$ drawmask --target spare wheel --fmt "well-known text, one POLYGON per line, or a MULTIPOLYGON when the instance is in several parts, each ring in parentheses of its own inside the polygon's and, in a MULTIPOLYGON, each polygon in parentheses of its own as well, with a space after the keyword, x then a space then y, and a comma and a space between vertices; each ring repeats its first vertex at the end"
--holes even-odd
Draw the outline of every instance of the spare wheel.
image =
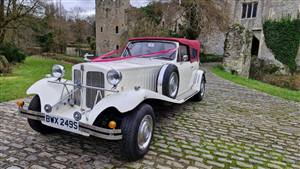
POLYGON ((169 64, 165 65, 161 68, 158 76, 157 85, 157 92, 164 95, 174 99, 176 98, 179 88, 179 77, 178 70, 176 66, 172 64, 169 64))

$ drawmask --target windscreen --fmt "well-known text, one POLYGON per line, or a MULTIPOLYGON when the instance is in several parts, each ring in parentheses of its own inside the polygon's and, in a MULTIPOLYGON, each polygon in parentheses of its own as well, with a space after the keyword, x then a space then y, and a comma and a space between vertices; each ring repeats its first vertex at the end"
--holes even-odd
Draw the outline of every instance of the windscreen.
POLYGON ((125 57, 132 57, 130 56, 137 57, 148 57, 160 59, 164 59, 171 60, 175 59, 176 49, 176 44, 171 42, 167 42, 149 41, 139 41, 137 42, 129 42, 122 56, 125 57))

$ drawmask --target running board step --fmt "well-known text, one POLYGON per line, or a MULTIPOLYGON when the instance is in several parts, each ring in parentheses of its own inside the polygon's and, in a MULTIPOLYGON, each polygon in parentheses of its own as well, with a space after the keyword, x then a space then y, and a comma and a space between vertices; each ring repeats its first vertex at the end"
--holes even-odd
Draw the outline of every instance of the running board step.
POLYGON ((191 89, 191 90, 188 91, 177 97, 176 100, 181 101, 179 102, 184 101, 185 101, 189 99, 198 93, 199 91, 191 89))

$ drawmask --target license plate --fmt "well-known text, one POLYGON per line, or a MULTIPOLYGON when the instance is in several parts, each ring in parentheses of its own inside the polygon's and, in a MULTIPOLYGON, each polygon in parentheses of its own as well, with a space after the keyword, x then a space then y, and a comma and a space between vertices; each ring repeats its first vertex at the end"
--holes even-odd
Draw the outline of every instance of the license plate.
POLYGON ((79 122, 68 119, 65 118, 52 115, 47 115, 46 113, 45 118, 45 124, 52 127, 68 131, 76 133, 80 132, 79 131, 79 122))

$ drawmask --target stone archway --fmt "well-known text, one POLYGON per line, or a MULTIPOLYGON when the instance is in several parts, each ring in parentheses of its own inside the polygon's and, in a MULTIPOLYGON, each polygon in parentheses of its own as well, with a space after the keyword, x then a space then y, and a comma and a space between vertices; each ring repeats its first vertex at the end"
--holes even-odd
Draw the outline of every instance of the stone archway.
POLYGON ((251 47, 252 45, 251 50, 251 56, 256 56, 257 57, 259 52, 260 42, 260 40, 254 36, 253 36, 252 40, 252 44, 251 47))
POLYGON ((262 60, 258 59, 259 49, 260 44, 260 40, 256 37, 254 35, 252 39, 251 56, 251 60, 250 69, 249 78, 253 79, 260 80, 261 76, 261 72, 260 69, 263 64, 262 60))

